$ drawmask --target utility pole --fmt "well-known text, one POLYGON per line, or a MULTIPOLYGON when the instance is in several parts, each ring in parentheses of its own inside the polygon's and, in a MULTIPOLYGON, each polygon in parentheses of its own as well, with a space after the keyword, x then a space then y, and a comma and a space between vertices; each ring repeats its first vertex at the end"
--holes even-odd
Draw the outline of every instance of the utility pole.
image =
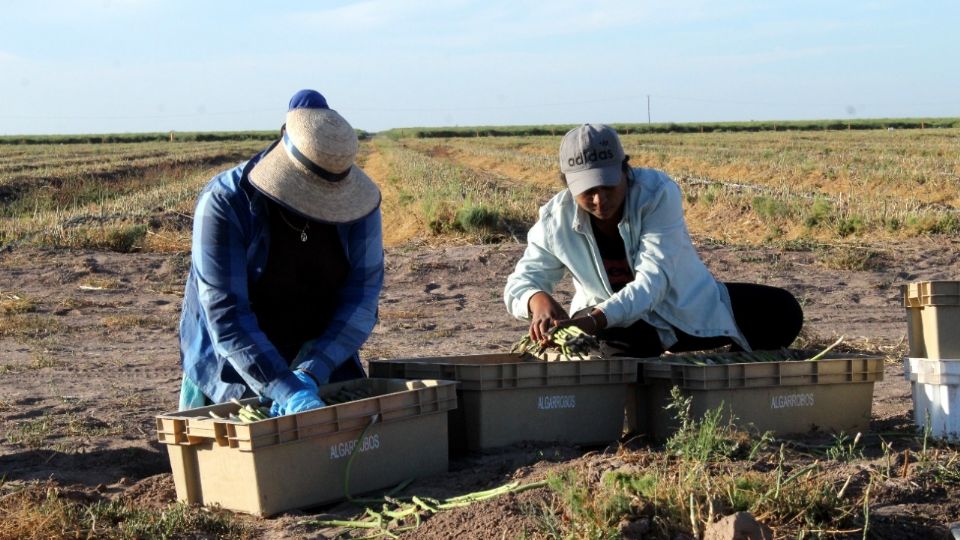
POLYGON ((650 96, 648 93, 647 98, 647 102, 648 122, 648 126, 651 122, 650 107, 650 96))

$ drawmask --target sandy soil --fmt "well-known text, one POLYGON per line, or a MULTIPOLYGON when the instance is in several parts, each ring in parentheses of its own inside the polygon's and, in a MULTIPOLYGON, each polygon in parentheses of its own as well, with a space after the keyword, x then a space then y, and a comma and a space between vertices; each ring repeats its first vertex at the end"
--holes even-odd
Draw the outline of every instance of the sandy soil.
MULTIPOLYGON (((176 330, 182 286, 188 262, 185 255, 9 250, 0 254, 0 295, 30 300, 31 309, 3 315, 0 328, 0 476, 11 482, 46 480, 105 497, 119 497, 145 505, 163 505, 175 499, 166 451, 156 440, 153 415, 175 410, 180 378, 176 330)), ((722 280, 759 282, 786 287, 800 297, 806 313, 805 336, 822 343, 843 333, 857 348, 880 352, 895 360, 904 354, 906 329, 898 285, 912 281, 960 278, 960 241, 929 242, 918 240, 907 246, 866 248, 873 254, 865 270, 840 270, 830 246, 805 251, 701 245, 700 252, 712 271, 722 280)), ((505 350, 523 333, 525 325, 508 317, 501 301, 502 286, 524 246, 516 244, 441 247, 417 246, 388 250, 386 285, 381 298, 381 321, 364 350, 364 359, 438 355, 505 350)), ((622 453, 568 447, 520 445, 497 452, 454 459, 450 473, 418 482, 418 491, 426 494, 494 487, 510 479, 541 479, 556 467, 610 468, 625 458, 622 453)), ((415 533, 415 538, 513 538, 531 527, 525 507, 544 494, 532 491, 432 517, 415 533)), ((946 534, 943 525, 960 517, 956 495, 901 497, 893 492, 873 510, 879 520, 919 527, 927 536, 946 534)), ((884 380, 874 387, 873 428, 883 431, 911 424, 910 388, 897 361, 889 361, 884 380)), ((292 514, 268 520, 249 518, 250 524, 269 537, 322 537, 326 534, 297 524, 304 516, 292 514)), ((324 513, 348 515, 343 505, 321 509, 324 513)))

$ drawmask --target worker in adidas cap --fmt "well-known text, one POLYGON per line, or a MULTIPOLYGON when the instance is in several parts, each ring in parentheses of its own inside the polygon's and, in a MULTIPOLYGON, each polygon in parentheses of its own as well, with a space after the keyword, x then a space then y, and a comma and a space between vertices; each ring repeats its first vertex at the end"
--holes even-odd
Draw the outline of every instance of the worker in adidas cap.
POLYGON ((529 335, 535 342, 546 343, 554 329, 572 325, 598 337, 612 353, 635 357, 649 357, 671 352, 701 350, 729 346, 735 350, 776 349, 789 346, 798 335, 803 321, 802 309, 793 295, 784 289, 749 283, 723 283, 714 278, 699 256, 686 229, 680 187, 664 172, 647 168, 632 168, 615 129, 603 124, 585 124, 566 132, 559 147, 559 171, 565 188, 539 209, 539 219, 528 232, 526 248, 505 286, 504 301, 510 314, 529 322, 529 335), (575 293, 568 310, 554 298, 555 287, 567 272, 572 276, 575 293))

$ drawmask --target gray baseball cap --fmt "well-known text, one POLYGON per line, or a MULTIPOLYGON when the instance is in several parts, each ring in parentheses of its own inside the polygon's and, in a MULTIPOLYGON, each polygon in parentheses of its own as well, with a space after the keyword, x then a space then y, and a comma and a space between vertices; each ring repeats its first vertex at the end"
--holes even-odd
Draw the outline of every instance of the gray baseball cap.
POLYGON ((621 181, 621 167, 625 154, 617 133, 613 128, 603 124, 585 124, 567 132, 561 142, 559 154, 560 170, 565 176, 568 188, 572 195, 576 196, 590 189, 601 186, 615 186, 621 181))

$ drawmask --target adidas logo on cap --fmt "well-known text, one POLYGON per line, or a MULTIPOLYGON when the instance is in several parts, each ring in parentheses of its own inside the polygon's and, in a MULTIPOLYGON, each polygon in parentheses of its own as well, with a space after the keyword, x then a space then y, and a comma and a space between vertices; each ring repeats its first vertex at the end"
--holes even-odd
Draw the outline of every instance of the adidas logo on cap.
POLYGON ((619 164, 625 157, 624 152, 616 132, 608 126, 601 124, 585 124, 568 132, 562 140, 560 150, 560 164, 561 172, 569 172, 600 167, 606 167, 619 164))
MULTIPOLYGON (((609 150, 600 150, 599 152, 594 149, 592 149, 587 152, 579 152, 573 157, 569 157, 567 164, 571 167, 587 164, 593 162, 608 160, 613 159, 616 157, 613 151, 609 150)), ((609 143, 605 141, 601 144, 605 145, 609 143)))

